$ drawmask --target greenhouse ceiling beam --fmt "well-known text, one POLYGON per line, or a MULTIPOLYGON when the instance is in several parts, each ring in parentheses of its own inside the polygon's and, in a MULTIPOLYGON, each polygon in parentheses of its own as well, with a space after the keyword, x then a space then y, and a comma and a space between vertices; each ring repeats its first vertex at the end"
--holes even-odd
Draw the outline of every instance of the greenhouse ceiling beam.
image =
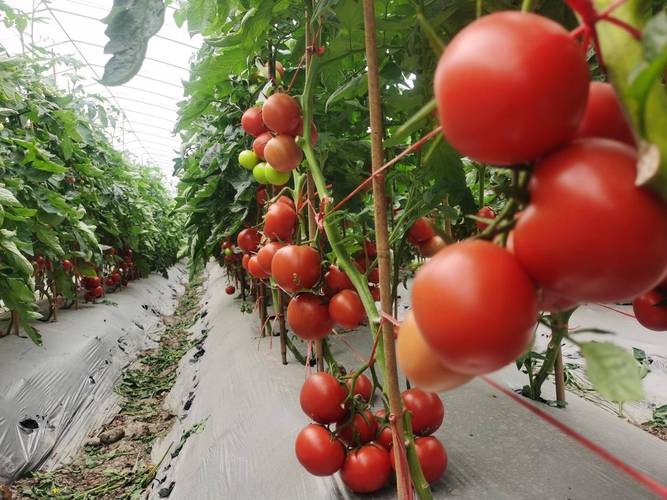
MULTIPOLYGON (((49 11, 51 15, 65 35, 70 41, 75 49, 89 67, 99 81, 100 77, 85 56, 77 44, 72 39, 67 31, 48 4, 45 4, 45 8, 49 11)), ((137 139, 142 148, 148 155, 150 158, 150 154, 145 146, 132 127, 131 121, 130 124, 130 130, 137 139)), ((111 97, 116 103, 124 115, 124 110, 111 90, 106 85, 105 88, 111 97)), ((129 122, 126 115, 125 116, 126 120, 129 122)))
MULTIPOLYGON (((121 88, 133 90, 146 93, 152 95, 163 97, 172 101, 176 101, 180 99, 179 97, 170 96, 165 94, 159 93, 149 89, 144 89, 124 84, 121 88)), ((102 86, 104 85, 98 82, 92 82, 94 83, 87 84, 82 87, 87 88, 97 85, 102 86)))
POLYGON ((145 101, 140 99, 134 99, 129 97, 119 96, 115 96, 117 100, 118 99, 133 102, 144 104, 148 106, 156 107, 159 108, 176 113, 177 113, 177 109, 164 106, 150 102, 145 101))

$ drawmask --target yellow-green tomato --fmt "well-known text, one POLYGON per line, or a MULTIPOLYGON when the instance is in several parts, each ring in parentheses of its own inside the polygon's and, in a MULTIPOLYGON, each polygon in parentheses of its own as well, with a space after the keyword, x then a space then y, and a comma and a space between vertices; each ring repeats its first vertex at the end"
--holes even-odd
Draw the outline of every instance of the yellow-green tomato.
POLYGON ((242 167, 247 168, 245 169, 252 170, 256 166, 258 162, 258 158, 254 151, 250 150, 243 150, 239 155, 238 160, 242 167))
POLYGON ((267 184, 268 182, 266 175, 267 164, 263 162, 258 164, 253 168, 252 172, 255 179, 258 183, 263 184, 267 184))
POLYGON ((265 170, 265 175, 266 179, 270 184, 275 185, 284 185, 289 181, 291 174, 290 172, 281 172, 277 170, 267 163, 265 170))

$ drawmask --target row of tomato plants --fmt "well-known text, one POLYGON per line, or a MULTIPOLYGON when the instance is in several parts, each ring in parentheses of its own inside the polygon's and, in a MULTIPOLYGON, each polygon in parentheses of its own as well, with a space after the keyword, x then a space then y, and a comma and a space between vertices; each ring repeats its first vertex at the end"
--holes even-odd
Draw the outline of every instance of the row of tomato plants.
POLYGON ((10 310, 14 327, 21 326, 34 342, 41 343, 41 336, 32 321, 42 317, 38 301, 43 298, 49 299, 49 318, 59 306, 78 303, 80 289, 85 291, 83 298, 91 302, 132 279, 146 275, 151 271, 165 272, 176 260, 182 239, 179 233, 180 217, 172 217, 173 201, 157 168, 140 166, 112 146, 107 132, 112 128, 117 130, 117 115, 103 98, 86 94, 76 79, 70 81, 71 89, 67 94, 54 86, 50 67, 60 61, 45 55, 33 46, 26 57, 4 57, 0 63, 0 249, 0 300, 5 308, 10 310))
MULTIPOLYGON (((385 299, 379 313, 373 292, 392 289, 395 304, 399 280, 419 249, 432 259, 417 272, 412 288, 412 309, 399 328, 396 354, 403 371, 414 385, 428 391, 449 390, 513 362, 530 349, 538 320, 552 327, 552 341, 537 379, 550 372, 564 338, 582 348, 590 378, 601 393, 614 401, 641 398, 641 382, 632 356, 610 343, 583 342, 567 329, 567 319, 579 303, 635 300, 637 312, 648 294, 663 294, 667 257, 667 221, 660 161, 641 186, 636 185, 637 167, 646 163, 646 149, 660 149, 662 138, 651 136, 643 115, 635 113, 625 83, 638 72, 620 68, 617 55, 597 33, 597 22, 614 25, 629 46, 643 36, 627 17, 634 12, 633 1, 606 11, 590 2, 570 2, 584 21, 572 34, 551 19, 526 12, 495 12, 467 24, 445 48, 422 11, 415 14, 423 37, 439 60, 432 79, 424 74, 431 56, 410 46, 413 58, 424 64, 415 74, 434 85, 434 97, 416 114, 392 125, 394 89, 408 86, 404 74, 387 70, 407 51, 384 51, 385 86, 374 85, 371 53, 367 44, 368 96, 349 80, 318 104, 331 74, 326 64, 358 62, 349 52, 329 54, 343 34, 353 37, 348 22, 368 38, 368 29, 352 22, 345 4, 329 11, 307 1, 306 17, 274 23, 273 12, 263 12, 282 42, 269 38, 267 58, 207 90, 225 97, 205 104, 209 114, 195 128, 188 111, 201 104, 205 71, 219 56, 230 62, 234 46, 260 14, 244 13, 241 32, 231 19, 230 34, 214 32, 195 69, 181 123, 192 145, 184 157, 180 203, 190 211, 188 226, 197 238, 191 247, 194 263, 216 254, 243 283, 242 267, 251 275, 263 333, 268 322, 266 290, 270 290, 276 318, 281 320, 286 302, 286 325, 281 324, 281 340, 287 345, 286 326, 299 338, 314 343, 320 372, 306 379, 301 394, 302 409, 313 421, 296 439, 296 455, 308 471, 322 476, 340 470, 342 479, 355 492, 373 492, 386 484, 393 455, 401 497, 414 486, 421 498, 429 498, 428 483, 440 477, 428 468, 439 461, 419 447, 420 418, 441 422, 438 396, 418 389, 426 409, 412 406, 406 393, 397 406, 393 338, 384 335, 392 312, 385 299), (328 131, 349 127, 342 135, 367 134, 368 121, 359 120, 382 88, 386 127, 393 131, 385 146, 410 143, 388 174, 389 208, 380 187, 386 179, 375 177, 373 198, 361 188, 356 199, 345 196, 352 190, 340 173, 342 144, 328 138, 328 131), (334 326, 352 329, 367 320, 375 345, 367 363, 347 373, 333 358, 325 339, 334 326), (435 163, 461 169, 469 182, 462 195, 446 170, 420 178, 435 163), (336 114, 337 97, 352 99, 361 93, 367 106, 336 114), (383 388, 384 415, 372 416, 369 407, 375 386, 383 388), (478 216, 464 218, 471 193, 470 186, 480 191, 478 216), (591 82, 590 72, 599 77, 604 53, 613 85, 591 82), (392 454, 369 441, 388 441, 375 422, 390 428, 392 454), (297 53, 289 76, 276 60, 276 47, 281 58, 297 53), (598 51, 592 65, 585 60, 590 39, 598 51), (204 207, 225 211, 212 225, 204 207), (431 134, 431 113, 437 105, 439 128, 431 134), (394 273, 379 270, 391 254, 394 273), (485 207, 488 189, 493 189, 493 208, 485 207), (240 253, 228 238, 219 247, 220 237, 235 237, 240 253), (407 460, 413 485, 405 482, 407 460), (276 188, 254 188, 252 180, 276 188), (371 386, 370 396, 356 384, 371 386), (238 124, 255 139, 244 138, 238 124), (301 88, 300 103, 292 94, 301 88), (382 385, 374 368, 382 370, 382 385), (399 163, 411 164, 402 173, 399 163)), ((415 17, 387 9, 381 34, 385 40, 402 37, 390 28, 415 17)), ((368 152, 373 149, 375 170, 379 169, 376 147, 362 153, 353 177, 367 176, 368 152)), ((647 26, 645 36, 652 44, 663 16, 659 12, 647 26)), ((664 96, 661 71, 653 71, 650 92, 664 96)), ((664 319, 667 309, 662 298, 647 306, 651 314, 664 319)), ((647 51, 635 66, 663 64, 647 51)), ((384 134, 371 119, 373 140, 384 134)), ((660 100, 653 111, 665 114, 660 100)))

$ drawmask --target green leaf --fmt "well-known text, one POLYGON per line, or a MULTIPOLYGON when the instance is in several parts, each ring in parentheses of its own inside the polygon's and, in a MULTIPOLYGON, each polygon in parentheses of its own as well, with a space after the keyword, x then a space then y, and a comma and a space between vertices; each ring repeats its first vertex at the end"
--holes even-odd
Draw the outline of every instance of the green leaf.
POLYGON ((15 197, 13 193, 4 187, 0 185, 0 204, 7 206, 12 206, 16 207, 21 205, 19 201, 15 197))
POLYGON ((606 342, 587 342, 580 345, 581 352, 586 360, 586 372, 594 387, 603 397, 616 402, 641 400, 645 397, 641 382, 641 374, 637 363, 633 355, 617 345, 606 342))

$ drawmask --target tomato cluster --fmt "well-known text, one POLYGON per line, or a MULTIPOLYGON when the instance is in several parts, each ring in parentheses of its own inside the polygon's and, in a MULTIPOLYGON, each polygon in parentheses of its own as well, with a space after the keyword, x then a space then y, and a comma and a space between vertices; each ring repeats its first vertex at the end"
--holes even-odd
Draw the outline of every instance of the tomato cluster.
MULTIPOLYGON (((369 405, 372 399, 372 385, 367 376, 360 374, 353 385, 349 377, 345 385, 327 372, 318 372, 307 378, 300 391, 300 405, 305 414, 315 422, 308 425, 297 436, 295 448, 297 458, 307 471, 318 476, 331 475, 340 470, 342 481, 354 492, 367 493, 379 490, 387 483, 391 470, 395 465, 392 451, 393 432, 384 408, 373 414, 369 405), (334 430, 329 429, 334 424, 334 430)), ((415 443, 418 457, 426 478, 430 483, 438 480, 446 470, 447 456, 444 448, 438 440, 430 435, 441 426, 444 416, 444 406, 436 394, 425 392, 419 389, 411 389, 403 392, 402 397, 406 411, 410 412, 414 431, 417 436, 415 443)))
MULTIPOLYGON (((635 310, 639 320, 652 329, 666 328, 664 299, 655 289, 667 272, 667 205, 650 191, 635 185, 637 155, 634 136, 611 84, 589 82, 588 68, 580 46, 560 25, 538 15, 519 12, 498 12, 474 21, 454 38, 441 57, 433 83, 444 137, 461 153, 481 162, 510 167, 520 163, 531 167, 528 188, 530 201, 517 218, 506 249, 484 240, 467 240, 442 249, 417 273, 412 290, 413 311, 405 318, 398 337, 397 353, 400 366, 416 386, 435 391, 451 389, 468 381, 474 376, 494 371, 516 359, 531 343, 538 310, 557 311, 588 301, 618 301, 636 297, 635 310)), ((407 237, 417 245, 432 234, 423 219, 416 222, 407 237)), ((485 206, 478 213, 477 227, 483 231, 497 214, 485 206)))

